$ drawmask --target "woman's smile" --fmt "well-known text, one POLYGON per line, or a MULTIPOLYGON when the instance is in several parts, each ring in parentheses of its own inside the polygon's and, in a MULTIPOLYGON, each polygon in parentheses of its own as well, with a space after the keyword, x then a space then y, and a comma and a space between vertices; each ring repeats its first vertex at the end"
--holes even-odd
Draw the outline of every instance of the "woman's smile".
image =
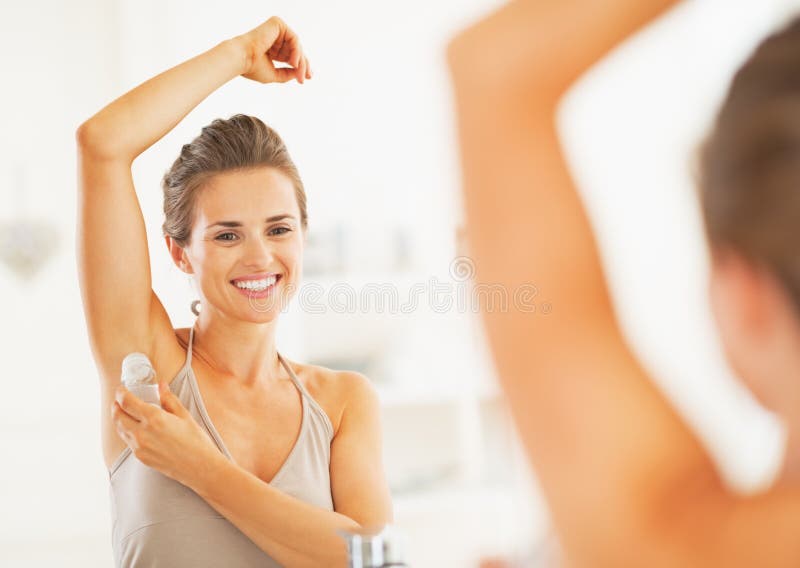
POLYGON ((235 279, 230 281, 233 286, 242 294, 246 297, 251 298, 265 298, 273 292, 282 277, 281 274, 272 273, 261 276, 257 275, 251 275, 235 279))

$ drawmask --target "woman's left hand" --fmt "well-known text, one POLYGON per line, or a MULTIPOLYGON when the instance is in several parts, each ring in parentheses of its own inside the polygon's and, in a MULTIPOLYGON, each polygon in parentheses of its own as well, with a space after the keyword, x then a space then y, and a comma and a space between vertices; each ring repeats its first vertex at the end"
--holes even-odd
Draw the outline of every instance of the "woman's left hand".
POLYGON ((189 487, 194 487, 210 470, 212 465, 222 454, 210 437, 163 381, 159 381, 160 408, 152 404, 144 402, 121 385, 117 387, 112 410, 112 417, 119 435, 142 463, 189 487))

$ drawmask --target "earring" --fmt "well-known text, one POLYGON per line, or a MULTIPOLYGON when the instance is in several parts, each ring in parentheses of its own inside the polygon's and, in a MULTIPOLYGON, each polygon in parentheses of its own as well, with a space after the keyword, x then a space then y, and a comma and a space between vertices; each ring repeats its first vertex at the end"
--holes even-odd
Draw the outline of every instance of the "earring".
POLYGON ((193 314, 197 316, 199 316, 199 309, 202 303, 198 300, 194 300, 191 304, 190 308, 193 314))

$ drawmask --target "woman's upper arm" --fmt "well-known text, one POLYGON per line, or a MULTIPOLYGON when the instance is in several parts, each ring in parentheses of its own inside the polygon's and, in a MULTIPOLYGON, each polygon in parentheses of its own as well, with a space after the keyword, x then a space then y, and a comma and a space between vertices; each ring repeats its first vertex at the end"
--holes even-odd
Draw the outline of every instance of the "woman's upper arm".
POLYGON ((98 367, 105 379, 118 378, 122 359, 130 351, 152 352, 154 332, 153 324, 164 326, 169 325, 168 318, 153 316, 164 310, 152 291, 148 248, 144 221, 133 185, 130 159, 106 155, 90 145, 83 128, 78 130, 78 211, 76 239, 78 270, 85 317, 91 347, 98 367))
POLYGON ((331 488, 335 511, 352 519, 363 527, 378 529, 393 519, 390 493, 385 476, 382 458, 382 430, 379 399, 376 390, 365 376, 351 372, 341 372, 337 378, 341 383, 344 400, 344 407, 339 427, 331 444, 331 462, 330 466, 331 488))
MULTIPOLYGON (((707 453, 654 385, 627 344, 614 309, 591 226, 569 172, 557 131, 556 112, 564 80, 541 79, 521 64, 522 77, 481 83, 483 67, 477 67, 474 51, 494 37, 512 41, 502 33, 517 17, 513 10, 537 10, 540 4, 516 3, 496 19, 504 26, 479 28, 459 40, 449 54, 454 77, 469 244, 478 285, 502 287, 515 304, 508 310, 481 308, 496 367, 521 436, 534 465, 558 529, 570 554, 586 554, 592 565, 604 565, 599 556, 607 553, 612 566, 622 552, 642 551, 660 535, 656 528, 663 518, 699 510, 686 498, 688 485, 700 479, 709 495, 725 494, 707 453)), ((534 53, 528 69, 553 59, 544 52, 534 53)))
POLYGON ((571 565, 612 566, 795 566, 800 556, 797 528, 800 521, 800 492, 783 487, 755 497, 738 497, 724 486, 707 453, 657 389, 625 340, 613 310, 592 231, 568 171, 556 131, 555 112, 564 88, 611 47, 672 4, 672 0, 611 0, 579 3, 513 2, 460 36, 447 51, 456 94, 468 231, 478 284, 503 285, 510 298, 520 286, 532 286, 538 291, 531 309, 482 310, 498 373, 571 565), (549 303, 547 314, 540 311, 544 301, 549 303))
MULTIPOLYGON (((719 496, 723 491, 707 453, 655 386, 628 345, 615 313, 590 225, 568 172, 555 128, 554 107, 489 91, 484 97, 463 91, 459 106, 468 231, 478 285, 502 286, 509 298, 526 298, 517 292, 528 289, 537 291, 525 305, 515 304, 509 310, 483 309, 483 318, 500 382, 504 389, 521 438, 529 454, 564 545, 578 563, 585 558, 591 566, 619 565, 620 555, 660 548, 658 525, 669 509, 679 516, 696 507, 681 493, 687 479, 709 480, 708 490, 719 496), (664 507, 667 502, 684 506, 683 510, 664 507)), ((682 554, 682 545, 672 550, 661 548, 659 554, 682 554)))

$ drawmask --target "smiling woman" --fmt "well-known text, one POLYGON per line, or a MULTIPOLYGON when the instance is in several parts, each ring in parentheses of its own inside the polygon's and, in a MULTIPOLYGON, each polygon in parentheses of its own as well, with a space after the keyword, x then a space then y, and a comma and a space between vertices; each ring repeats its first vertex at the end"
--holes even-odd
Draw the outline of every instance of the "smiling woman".
POLYGON ((238 75, 263 83, 309 80, 312 73, 297 36, 279 17, 270 20, 146 81, 99 111, 77 131, 80 168, 78 236, 78 263, 89 338, 101 377, 103 453, 109 470, 113 547, 117 566, 173 567, 342 566, 348 553, 338 530, 378 529, 393 518, 383 467, 377 392, 363 375, 290 362, 279 354, 274 341, 278 316, 299 282, 307 221, 305 191, 281 137, 257 118, 240 114, 211 122, 182 152, 164 177, 164 239, 175 265, 197 281, 203 307, 191 329, 175 329, 152 287, 146 234, 130 171, 134 159, 161 138, 209 94, 238 75), (146 404, 120 386, 119 370, 123 357, 134 350, 150 356, 160 381, 161 407, 146 404), (108 246, 109 233, 126 248, 108 246), (277 69, 273 62, 289 63, 277 69))
MULTIPOLYGON (((265 322, 275 319, 298 286, 302 263, 303 237, 306 226, 305 195, 300 179, 279 137, 257 118, 236 115, 228 123, 244 123, 237 130, 217 133, 216 142, 201 141, 209 157, 196 166, 192 176, 177 185, 172 171, 185 167, 180 159, 164 179, 166 221, 164 225, 165 239, 174 261, 181 269, 193 275, 199 287, 202 306, 212 310, 229 310, 242 320, 265 322), (226 160, 223 153, 231 151, 228 136, 242 139, 243 145, 259 148, 254 160, 226 160), (218 162, 239 164, 220 171, 218 162), (258 130, 270 131, 271 136, 260 138, 258 130), (253 133, 249 141, 241 131, 253 133), (196 178, 203 179, 202 185, 197 185, 196 178)), ((227 124, 217 119, 214 125, 227 124)), ((207 126, 201 139, 207 135, 207 126)))

